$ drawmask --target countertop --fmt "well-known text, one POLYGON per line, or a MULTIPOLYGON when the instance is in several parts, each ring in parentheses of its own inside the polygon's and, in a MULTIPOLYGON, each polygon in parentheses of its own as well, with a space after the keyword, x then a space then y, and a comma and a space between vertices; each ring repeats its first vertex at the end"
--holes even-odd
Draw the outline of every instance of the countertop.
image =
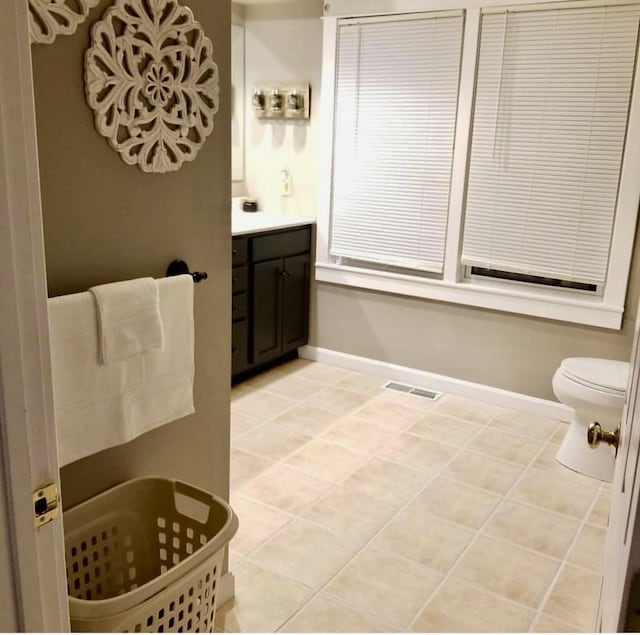
POLYGON ((315 219, 286 215, 264 211, 252 212, 232 211, 232 236, 238 236, 253 233, 306 225, 315 223, 315 219))

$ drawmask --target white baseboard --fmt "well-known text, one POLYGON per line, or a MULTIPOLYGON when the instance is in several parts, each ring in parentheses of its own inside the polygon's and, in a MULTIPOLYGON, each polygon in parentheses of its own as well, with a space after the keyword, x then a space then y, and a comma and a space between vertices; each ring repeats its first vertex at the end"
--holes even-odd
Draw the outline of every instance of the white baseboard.
POLYGON ((220 579, 216 599, 218 608, 227 602, 233 599, 235 595, 235 579, 233 573, 229 571, 223 574, 220 579))
POLYGON ((570 421, 572 416, 572 410, 563 404, 497 388, 394 364, 313 346, 304 346, 298 349, 299 356, 306 359, 322 362, 406 383, 418 387, 457 395, 485 402, 501 407, 520 411, 539 416, 570 421))

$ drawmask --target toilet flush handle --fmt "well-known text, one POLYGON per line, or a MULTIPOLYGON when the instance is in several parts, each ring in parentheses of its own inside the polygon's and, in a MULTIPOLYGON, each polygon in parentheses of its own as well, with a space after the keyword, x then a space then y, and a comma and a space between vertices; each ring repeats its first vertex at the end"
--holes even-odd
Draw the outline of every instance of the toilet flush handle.
POLYGON ((589 446, 593 449, 597 448, 601 441, 613 447, 616 454, 618 449, 620 433, 620 426, 618 426, 614 432, 604 431, 598 422, 591 422, 588 427, 587 432, 587 441, 589 446))

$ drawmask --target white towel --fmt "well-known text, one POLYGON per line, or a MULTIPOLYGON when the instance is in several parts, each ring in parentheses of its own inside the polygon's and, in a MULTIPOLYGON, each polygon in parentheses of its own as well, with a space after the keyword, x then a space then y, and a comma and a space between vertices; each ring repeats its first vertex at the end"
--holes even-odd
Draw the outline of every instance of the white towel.
POLYGON ((184 275, 158 280, 160 312, 164 326, 165 348, 163 352, 150 352, 108 365, 101 365, 98 360, 98 333, 94 297, 88 292, 49 299, 49 320, 55 413, 60 465, 65 465, 105 449, 127 442, 148 431, 194 412, 193 396, 194 360, 193 284, 191 276, 184 275))
POLYGON ((164 347, 163 325, 159 308, 158 284, 151 278, 136 279, 97 286, 90 289, 96 301, 100 341, 100 359, 102 364, 109 364, 128 359, 134 356, 153 351, 162 351, 164 347))

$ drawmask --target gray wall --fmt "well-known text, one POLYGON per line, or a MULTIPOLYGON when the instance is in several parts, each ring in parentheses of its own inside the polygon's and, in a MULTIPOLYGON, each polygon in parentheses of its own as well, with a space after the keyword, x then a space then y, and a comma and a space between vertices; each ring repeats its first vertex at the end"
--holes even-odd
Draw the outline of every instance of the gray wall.
POLYGON ((33 46, 33 57, 47 270, 50 296, 82 291, 96 284, 144 276, 163 277, 168 262, 180 256, 194 269, 208 271, 209 280, 195 287, 196 376, 195 387, 195 414, 152 431, 130 443, 87 458, 62 469, 62 494, 67 507, 127 478, 153 474, 186 480, 227 497, 228 493, 229 449, 230 306, 230 75, 230 4, 228 0, 187 0, 214 46, 214 58, 220 70, 220 109, 215 119, 215 128, 193 163, 187 163, 177 172, 164 175, 143 174, 136 166, 127 166, 95 130, 92 113, 84 100, 83 55, 89 44, 89 28, 111 2, 103 1, 73 36, 59 37, 52 46, 33 46))
POLYGON ((623 326, 620 332, 440 302, 435 302, 321 283, 313 285, 311 340, 312 345, 405 366, 547 399, 554 399, 550 379, 563 358, 573 356, 587 356, 629 360, 640 280, 640 259, 635 256, 623 326))

